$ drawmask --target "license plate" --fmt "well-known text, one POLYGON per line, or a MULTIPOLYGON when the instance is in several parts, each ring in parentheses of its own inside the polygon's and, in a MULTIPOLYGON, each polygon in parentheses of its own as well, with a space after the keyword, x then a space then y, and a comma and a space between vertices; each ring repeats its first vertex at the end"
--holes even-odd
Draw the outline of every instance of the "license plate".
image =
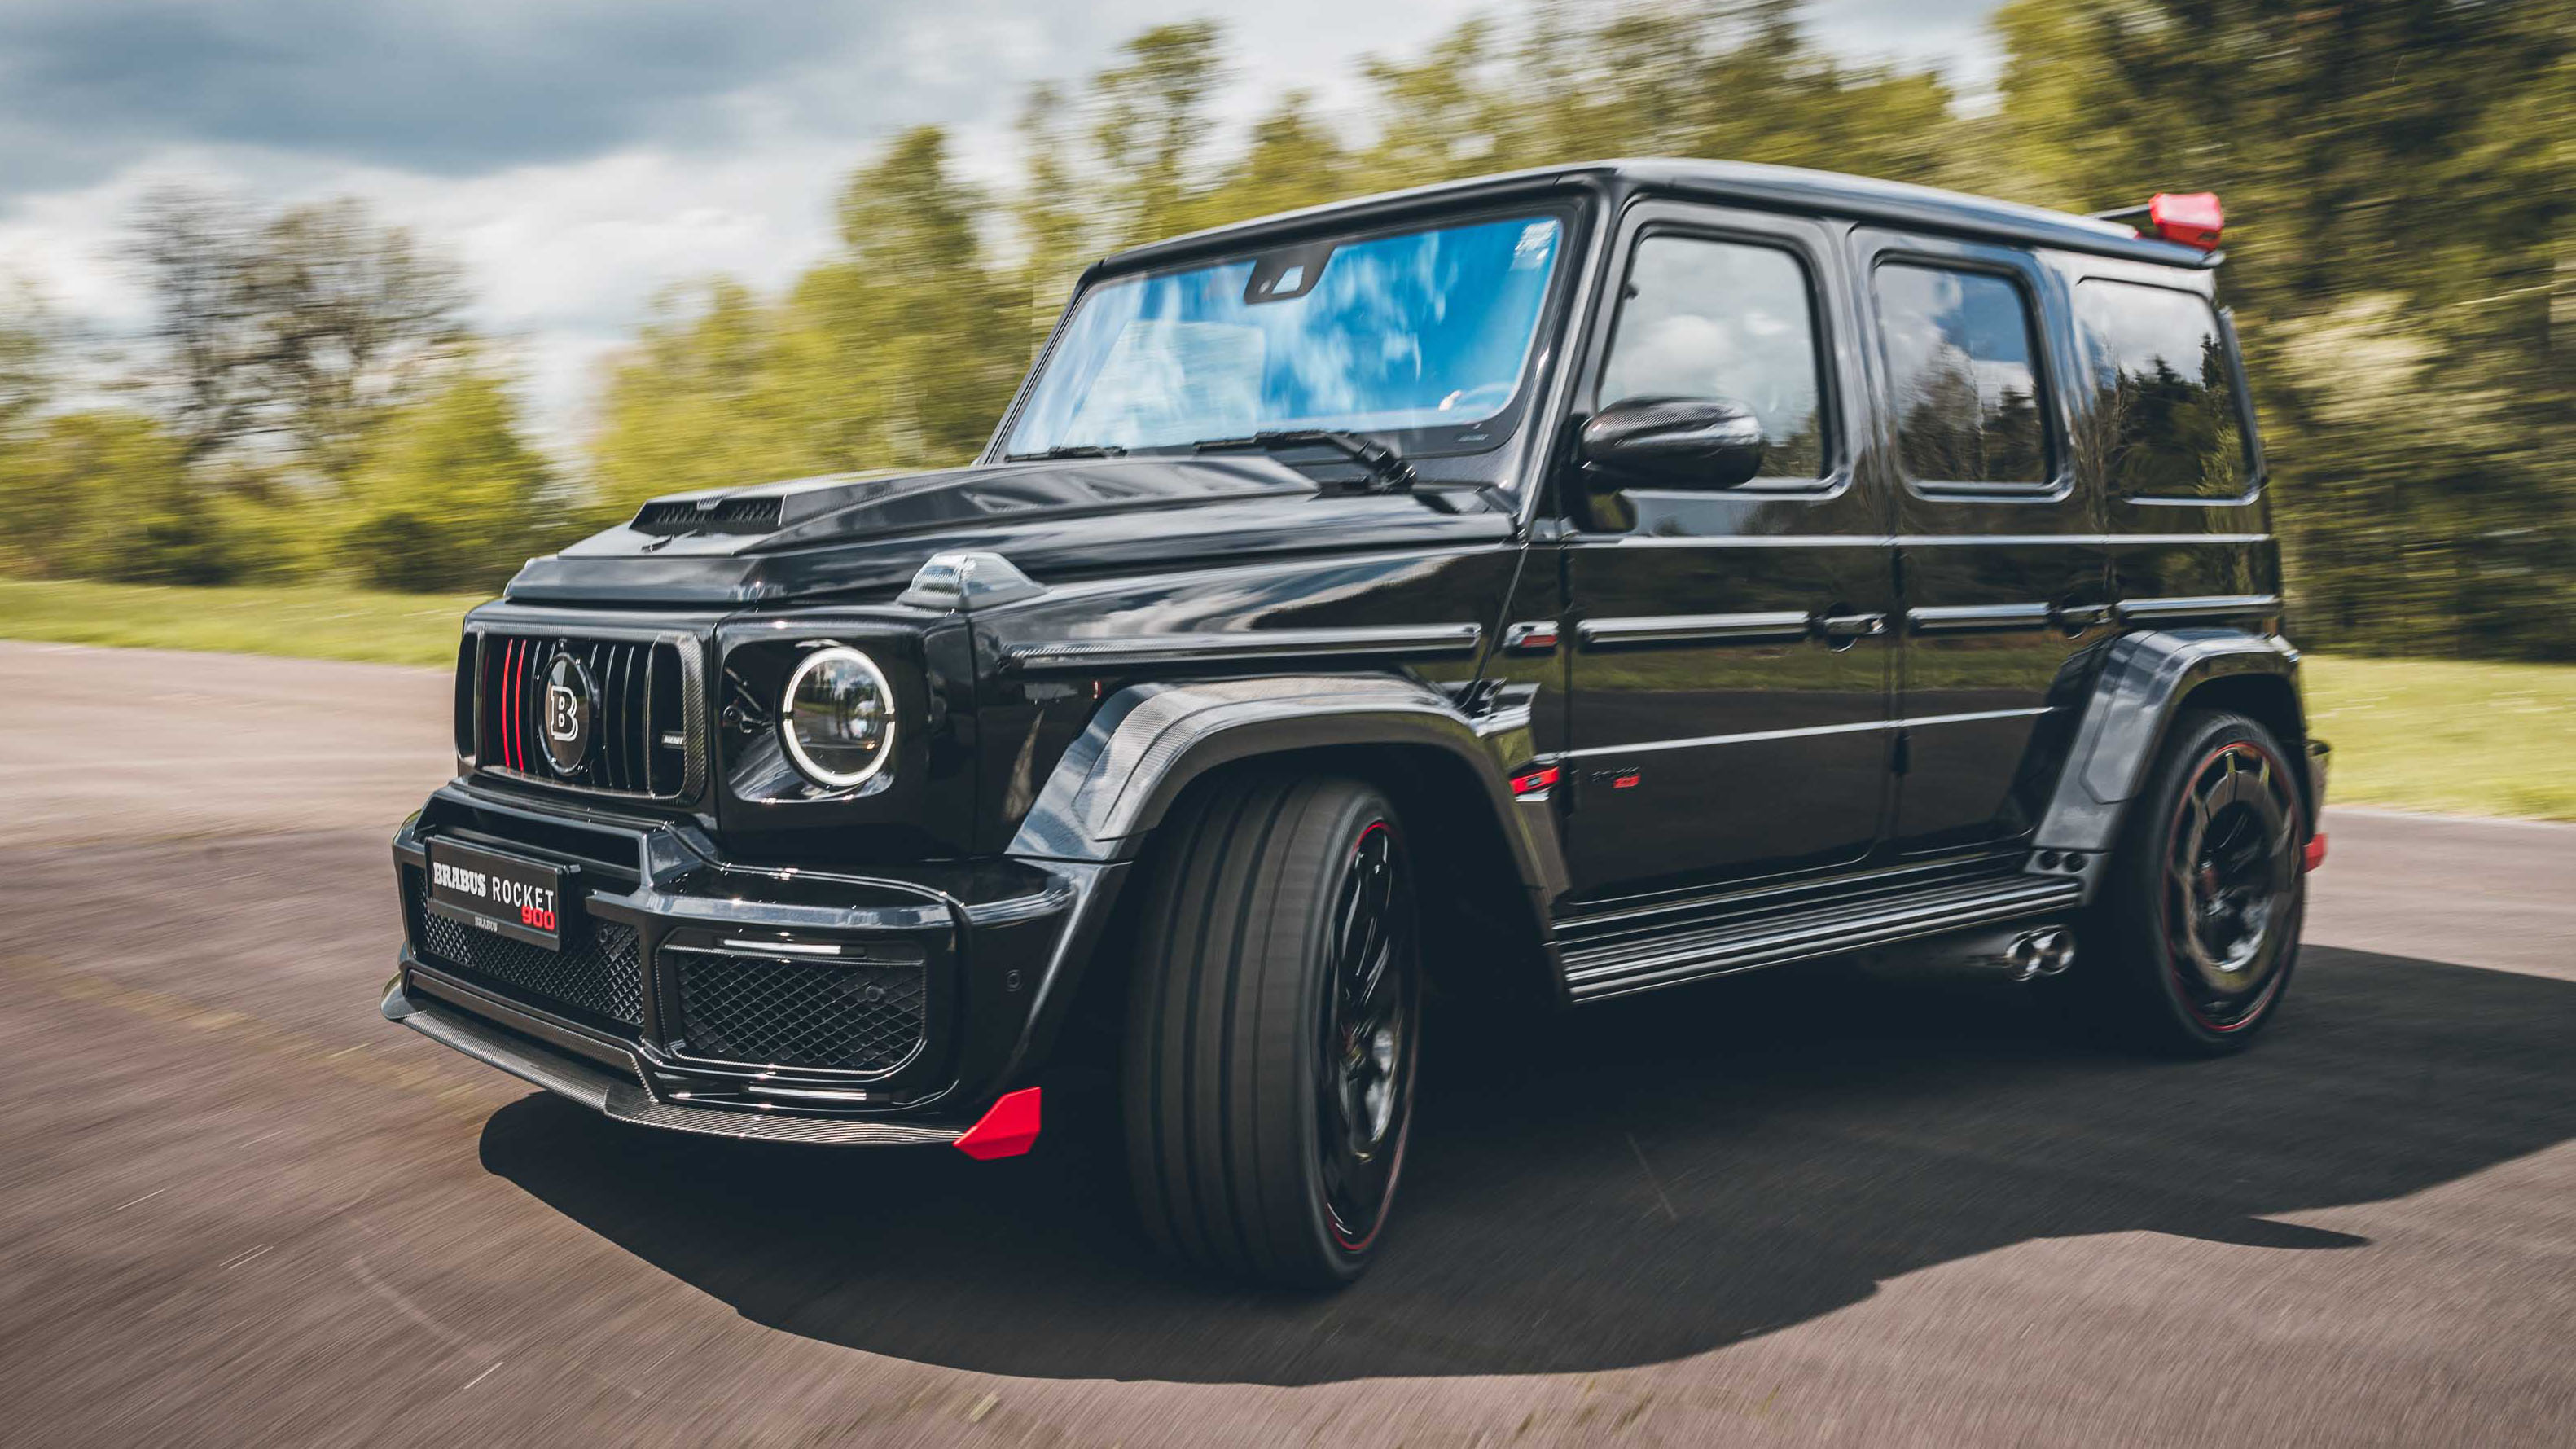
POLYGON ((567 927, 577 923, 578 906, 567 897, 578 870, 441 840, 432 840, 427 845, 430 887, 426 907, 433 912, 506 937, 559 951, 567 927))

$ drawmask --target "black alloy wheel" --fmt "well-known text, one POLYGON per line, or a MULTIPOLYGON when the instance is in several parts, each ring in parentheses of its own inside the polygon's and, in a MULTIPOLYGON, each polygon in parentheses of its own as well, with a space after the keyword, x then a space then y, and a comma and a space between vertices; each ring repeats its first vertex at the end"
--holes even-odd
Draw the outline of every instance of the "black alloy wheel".
POLYGON ((1401 1162, 1400 1108, 1414 1057, 1415 989, 1413 914, 1392 825, 1382 818, 1365 827, 1336 888, 1329 986, 1319 1041, 1318 1135, 1328 1227, 1345 1252, 1365 1253, 1380 1230, 1401 1162))
POLYGON ((1122 1105, 1132 1186, 1147 1234, 1175 1257, 1230 1277, 1277 1285, 1336 1286, 1357 1278, 1380 1243, 1400 1176, 1410 1126, 1421 1004, 1418 921, 1402 827, 1384 794, 1359 780, 1249 775, 1220 779, 1167 818, 1146 869, 1122 1063, 1122 1105))
MULTIPOLYGON (((2296 963, 2304 900, 2305 805, 2281 747, 2261 723, 2234 713, 2192 712, 2177 720, 2168 746, 2132 813, 2110 881, 2103 915, 2111 958, 2091 983, 2117 1023, 2161 1048, 2206 1056, 2240 1049, 2276 1012, 2296 963)), ((2089 974, 2080 959, 2069 983, 2089 974)))

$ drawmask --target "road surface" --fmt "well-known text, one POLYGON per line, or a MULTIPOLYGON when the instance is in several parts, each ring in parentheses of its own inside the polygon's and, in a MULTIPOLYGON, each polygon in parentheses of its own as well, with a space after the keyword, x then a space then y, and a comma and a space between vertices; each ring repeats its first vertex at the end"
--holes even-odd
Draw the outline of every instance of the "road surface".
POLYGON ((1388 1258, 1353 1292, 1311 1300, 1211 1289, 1161 1268, 1127 1233, 1109 1144, 1069 1123, 1026 1159, 980 1165, 943 1150, 835 1152, 654 1134, 592 1117, 379 1020, 374 1005, 395 947, 388 832, 445 769, 446 678, 386 667, 0 644, 0 1419, 12 1444, 1260 1444, 2569 1443, 2576 1424, 2576 829, 2329 812, 2334 843, 2288 1013, 2258 1050, 2218 1064, 2143 1062, 2062 1042, 2008 989, 1781 973, 1588 1009, 1516 1056, 1440 1037, 1388 1258))

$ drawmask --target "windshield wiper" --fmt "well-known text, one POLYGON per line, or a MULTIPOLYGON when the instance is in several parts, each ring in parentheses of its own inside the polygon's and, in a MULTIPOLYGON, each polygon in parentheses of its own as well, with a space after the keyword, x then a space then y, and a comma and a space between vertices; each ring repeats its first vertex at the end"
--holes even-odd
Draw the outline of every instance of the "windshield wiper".
POLYGON ((1004 454, 1004 461, 1029 461, 1124 457, 1128 450, 1122 446, 1106 444, 1055 445, 1038 451, 1004 454))
POLYGON ((1328 429, 1267 430, 1242 437, 1199 441, 1193 448, 1199 452, 1253 449, 1275 451, 1300 447, 1320 446, 1336 450, 1366 470, 1373 486, 1367 491, 1392 491, 1409 487, 1416 480, 1415 470, 1392 448, 1353 432, 1328 429))

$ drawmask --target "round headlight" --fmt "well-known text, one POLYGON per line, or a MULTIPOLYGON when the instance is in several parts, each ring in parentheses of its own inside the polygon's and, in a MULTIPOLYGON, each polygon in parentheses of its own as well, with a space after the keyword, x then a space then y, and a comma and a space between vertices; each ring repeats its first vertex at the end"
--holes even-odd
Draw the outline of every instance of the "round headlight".
POLYGON ((785 749, 800 771, 819 784, 840 789, 861 784, 881 772, 891 758, 895 727, 893 694, 883 674, 868 656, 851 648, 834 646, 809 653, 792 672, 781 696, 780 727, 785 749))

